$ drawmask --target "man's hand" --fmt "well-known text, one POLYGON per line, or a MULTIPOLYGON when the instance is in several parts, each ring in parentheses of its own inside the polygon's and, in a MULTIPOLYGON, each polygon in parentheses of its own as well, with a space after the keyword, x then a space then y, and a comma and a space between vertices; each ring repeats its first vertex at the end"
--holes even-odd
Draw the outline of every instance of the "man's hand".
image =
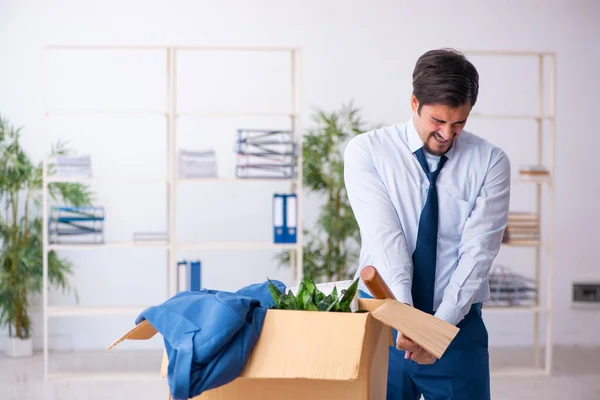
POLYGON ((420 364, 432 364, 435 362, 436 358, 411 340, 403 336, 401 332, 398 332, 396 343, 397 349, 405 351, 405 359, 409 358, 416 362, 420 364))

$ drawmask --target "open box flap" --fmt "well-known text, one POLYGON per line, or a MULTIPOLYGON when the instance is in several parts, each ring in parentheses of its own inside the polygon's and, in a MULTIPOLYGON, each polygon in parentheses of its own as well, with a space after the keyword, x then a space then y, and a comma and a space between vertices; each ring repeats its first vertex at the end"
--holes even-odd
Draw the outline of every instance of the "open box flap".
POLYGON ((153 337, 157 332, 157 331, 147 320, 143 320, 128 332, 120 338, 111 344, 106 350, 110 350, 117 345, 127 339, 132 340, 147 340, 153 337))
POLYGON ((394 328, 439 359, 443 354, 458 332, 459 328, 436 317, 401 302, 394 300, 358 299, 358 308, 369 311, 372 316, 388 326, 394 328))

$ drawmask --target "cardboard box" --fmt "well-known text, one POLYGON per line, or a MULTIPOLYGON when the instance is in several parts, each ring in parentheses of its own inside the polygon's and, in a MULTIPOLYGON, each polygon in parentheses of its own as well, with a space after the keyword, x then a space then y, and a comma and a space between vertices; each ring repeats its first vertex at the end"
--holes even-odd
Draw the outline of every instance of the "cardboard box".
MULTIPOLYGON (((294 400, 306 399, 315 400, 385 400, 386 394, 389 345, 393 345, 391 327, 397 329, 439 358, 458 332, 458 328, 421 311, 394 300, 358 299, 358 308, 368 312, 350 313, 280 310, 268 310, 259 339, 239 378, 223 386, 205 392, 193 400, 230 400, 234 399, 279 400, 283 399, 294 400)), ((108 350, 125 340, 145 340, 154 336, 157 332, 148 321, 143 321, 110 346, 108 350)), ((161 373, 165 378, 168 362, 165 353, 161 373)))

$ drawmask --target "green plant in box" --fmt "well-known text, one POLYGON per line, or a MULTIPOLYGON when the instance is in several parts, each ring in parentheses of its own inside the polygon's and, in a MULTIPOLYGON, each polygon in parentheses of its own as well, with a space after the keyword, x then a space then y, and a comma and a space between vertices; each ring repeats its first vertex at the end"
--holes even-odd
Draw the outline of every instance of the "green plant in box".
POLYGON ((358 278, 351 284, 347 290, 344 290, 338 295, 337 287, 334 287, 331 294, 326 295, 319 290, 316 285, 311 279, 305 278, 301 283, 295 296, 291 290, 286 294, 282 292, 269 280, 269 287, 271 295, 275 303, 272 309, 314 311, 352 312, 350 306, 356 293, 358 285, 358 278))

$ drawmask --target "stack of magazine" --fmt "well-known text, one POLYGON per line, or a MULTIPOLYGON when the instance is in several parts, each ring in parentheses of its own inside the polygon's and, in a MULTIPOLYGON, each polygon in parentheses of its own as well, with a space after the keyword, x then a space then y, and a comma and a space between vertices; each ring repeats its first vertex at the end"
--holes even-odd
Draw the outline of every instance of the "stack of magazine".
POLYGON ((178 175, 180 179, 201 178, 217 178, 217 166, 215 152, 214 150, 204 150, 198 151, 181 149, 183 150, 179 150, 178 159, 178 175))
POLYGON ((103 207, 78 207, 56 206, 51 208, 49 218, 48 231, 49 242, 55 244, 99 244, 104 243, 104 218, 105 216, 103 207))
POLYGON ((488 306, 531 306, 535 304, 537 292, 535 280, 531 278, 520 275, 512 271, 508 267, 501 265, 494 265, 492 268, 488 277, 490 288, 490 300, 485 304, 488 306))
POLYGON ((67 155, 55 155, 50 161, 50 165, 53 169, 56 176, 64 178, 89 178, 92 176, 90 155, 71 156, 67 155))
POLYGON ((296 175, 297 150, 297 145, 294 139, 293 132, 284 130, 273 130, 239 129, 235 149, 237 156, 237 162, 235 174, 237 178, 280 179, 294 179, 296 175))

